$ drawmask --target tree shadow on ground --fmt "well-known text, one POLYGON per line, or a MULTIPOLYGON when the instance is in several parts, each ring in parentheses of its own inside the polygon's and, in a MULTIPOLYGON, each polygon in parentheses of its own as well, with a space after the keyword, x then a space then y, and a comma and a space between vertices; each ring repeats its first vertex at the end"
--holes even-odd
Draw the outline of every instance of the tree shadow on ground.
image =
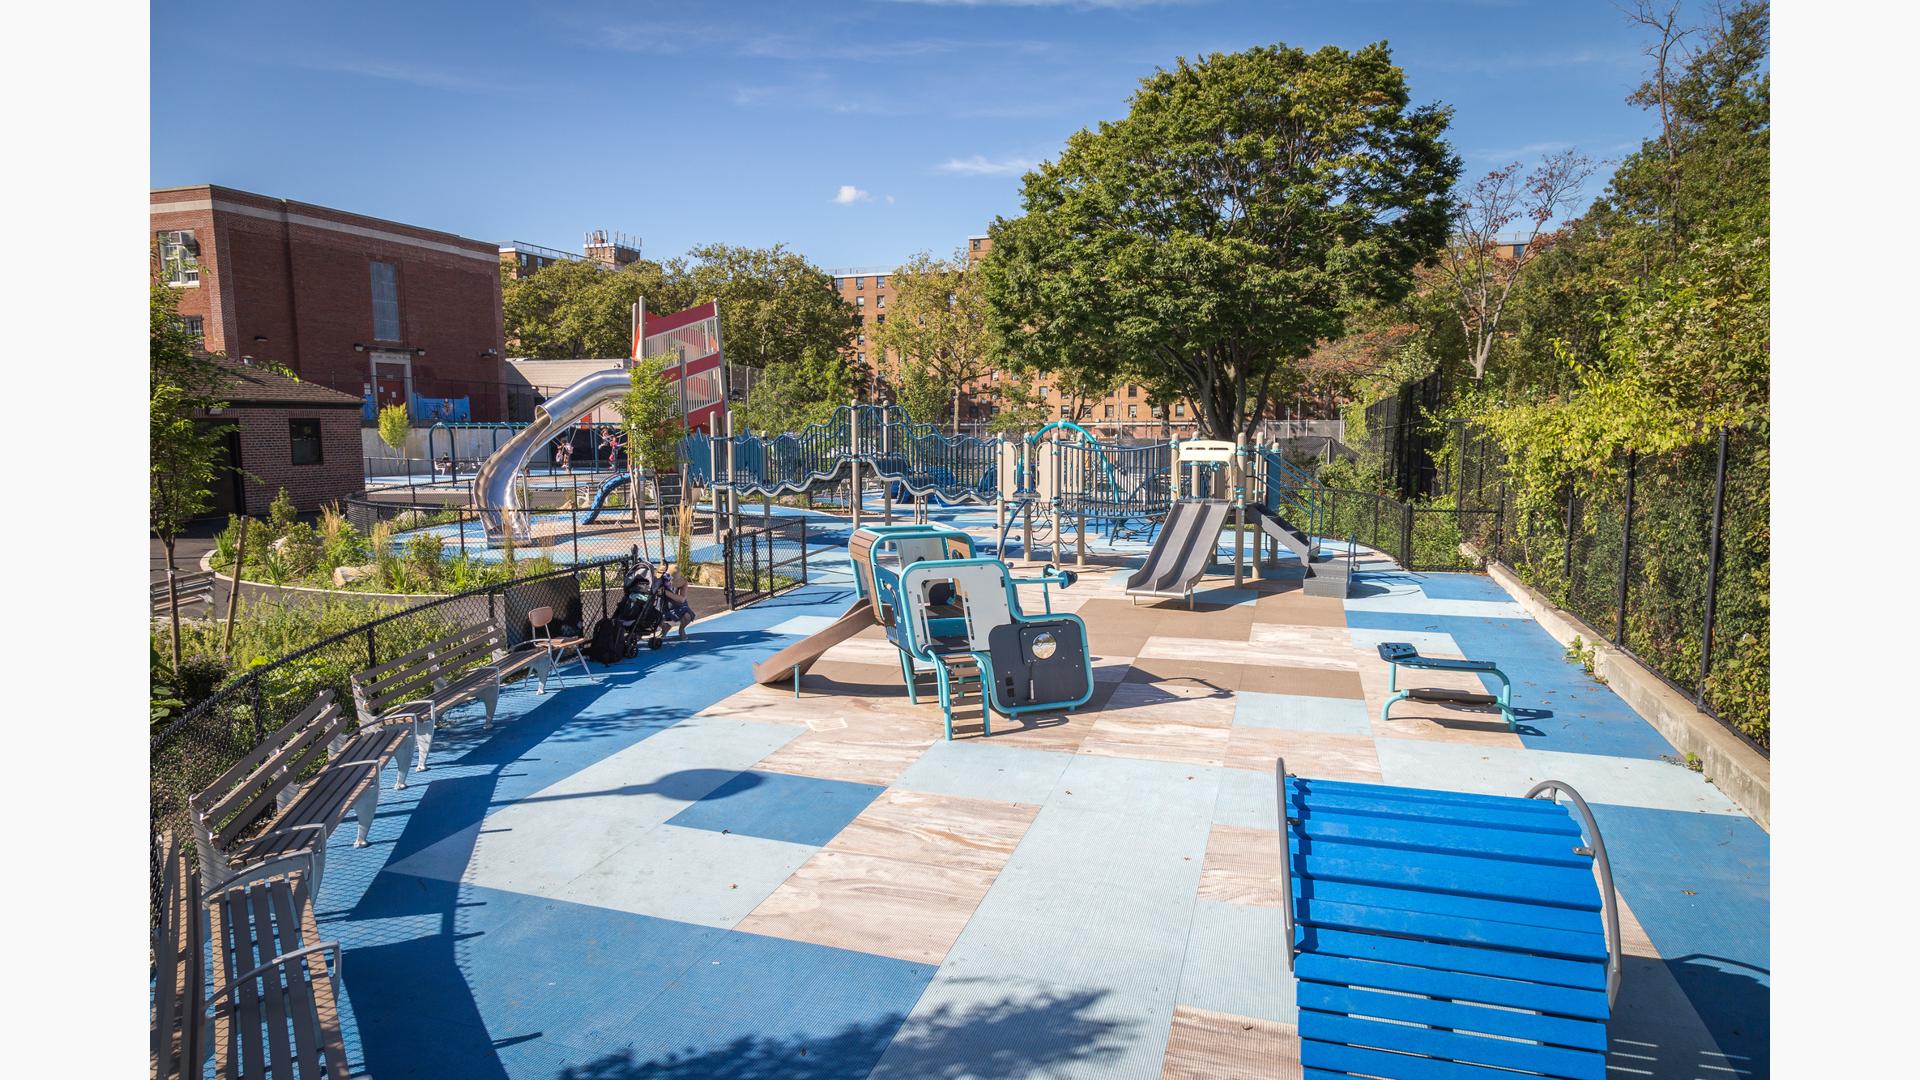
POLYGON ((1048 1073, 1070 1063, 1097 1065, 1115 1058, 1127 1045, 1128 1024, 1090 1015, 1106 991, 1077 991, 1013 997, 966 1007, 941 1005, 909 1020, 898 1013, 850 1025, 824 1037, 751 1035, 708 1049, 647 1057, 628 1048, 561 1071, 556 1080, 833 1080, 867 1077, 884 1053, 889 1055, 889 1074, 928 1080, 957 1080, 968 1077, 1013 1077, 1048 1073))

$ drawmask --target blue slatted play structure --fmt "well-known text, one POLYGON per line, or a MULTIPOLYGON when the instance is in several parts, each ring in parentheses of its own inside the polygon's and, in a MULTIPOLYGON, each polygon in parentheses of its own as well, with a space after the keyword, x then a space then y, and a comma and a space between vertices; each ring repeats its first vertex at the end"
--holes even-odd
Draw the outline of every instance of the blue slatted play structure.
POLYGON ((1620 973, 1618 911, 1604 845, 1584 800, 1563 782, 1544 781, 1523 797, 1491 796, 1288 777, 1283 760, 1275 764, 1282 823, 1285 913, 1291 939, 1288 960, 1296 978, 1303 1076, 1514 1080, 1515 1073, 1578 1080, 1604 1080, 1607 1024, 1620 973))

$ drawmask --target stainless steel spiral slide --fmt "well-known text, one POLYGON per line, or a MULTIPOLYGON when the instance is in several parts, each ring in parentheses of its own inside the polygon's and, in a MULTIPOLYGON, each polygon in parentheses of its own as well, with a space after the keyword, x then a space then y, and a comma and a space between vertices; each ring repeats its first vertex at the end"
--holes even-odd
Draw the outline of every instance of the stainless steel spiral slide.
POLYGON ((531 538, 525 509, 519 505, 519 476, 534 452, 554 440, 594 408, 623 396, 630 384, 626 368, 614 368, 587 375, 535 408, 535 419, 499 448, 481 467, 476 480, 476 505, 489 546, 498 545, 510 536, 517 543, 531 538))

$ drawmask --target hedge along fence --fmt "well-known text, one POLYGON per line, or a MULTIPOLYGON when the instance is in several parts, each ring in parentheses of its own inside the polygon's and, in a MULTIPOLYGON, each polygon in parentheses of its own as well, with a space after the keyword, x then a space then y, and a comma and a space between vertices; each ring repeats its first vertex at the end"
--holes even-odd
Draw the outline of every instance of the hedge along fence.
POLYGON ((351 708, 350 676, 408 653, 459 629, 498 618, 513 645, 527 637, 526 612, 537 606, 553 606, 558 614, 577 595, 585 625, 591 626, 618 601, 628 561, 624 556, 498 584, 388 612, 329 635, 268 662, 258 664, 155 734, 150 742, 150 824, 155 838, 151 900, 158 905, 161 837, 187 827, 186 801, 243 757, 266 736, 293 718, 322 688, 330 688, 351 708))
POLYGON ((1764 748, 1770 743, 1769 430, 1761 427, 1729 431, 1693 448, 1658 457, 1619 455, 1597 476, 1566 479, 1554 499, 1518 505, 1504 479, 1507 463, 1492 440, 1459 430, 1444 487, 1460 507, 1483 514, 1465 533, 1487 553, 1511 567, 1518 576, 1640 659, 1700 705, 1764 748), (1486 532, 1488 509, 1498 531, 1486 532))

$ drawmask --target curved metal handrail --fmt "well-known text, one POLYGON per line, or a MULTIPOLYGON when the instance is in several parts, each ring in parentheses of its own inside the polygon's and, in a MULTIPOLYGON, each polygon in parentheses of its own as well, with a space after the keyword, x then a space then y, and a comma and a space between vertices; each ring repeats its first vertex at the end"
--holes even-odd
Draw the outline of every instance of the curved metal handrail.
POLYGON ((1279 823, 1279 839, 1281 859, 1281 889, 1283 901, 1283 921, 1286 937, 1285 956, 1288 972, 1294 971, 1295 948, 1295 916, 1291 878, 1291 855, 1289 835, 1288 799, 1285 786, 1286 774, 1283 756, 1276 759, 1276 789, 1279 823))
POLYGON ((1617 895, 1605 846, 1596 821, 1584 798, 1574 789, 1563 781, 1548 779, 1535 784, 1526 794, 1527 798, 1553 797, 1558 794, 1566 794, 1584 822, 1591 852, 1598 872, 1609 953, 1609 962, 1606 990, 1610 1008, 1617 994, 1622 970, 1622 953, 1617 895))

